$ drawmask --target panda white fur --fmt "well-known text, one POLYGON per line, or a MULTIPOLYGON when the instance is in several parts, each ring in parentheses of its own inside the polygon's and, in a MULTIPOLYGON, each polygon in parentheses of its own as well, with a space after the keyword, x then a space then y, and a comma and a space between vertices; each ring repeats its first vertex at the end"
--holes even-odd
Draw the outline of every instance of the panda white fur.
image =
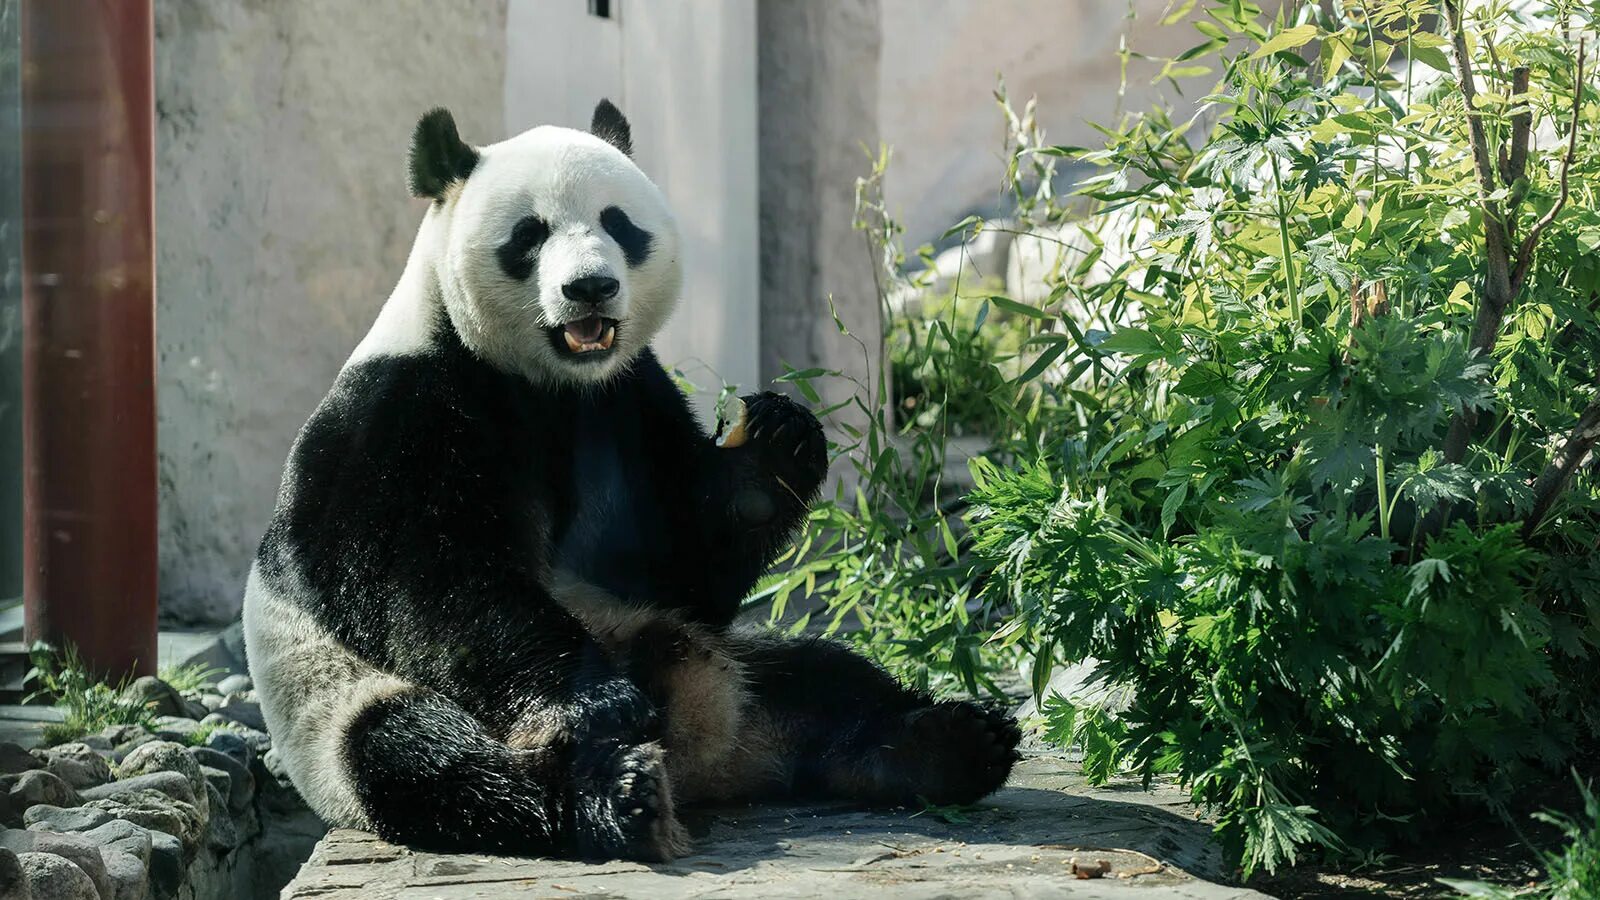
POLYGON ((1017 726, 1001 712, 971 702, 934 702, 836 643, 733 629, 740 601, 799 526, 827 470, 824 436, 811 413, 776 393, 748 397, 748 442, 721 449, 704 433, 647 345, 677 303, 680 278, 676 229, 661 192, 632 162, 629 124, 610 103, 600 102, 589 133, 544 126, 482 149, 463 143, 447 111, 430 111, 416 127, 411 154, 411 189, 432 201, 394 293, 297 439, 244 596, 247 655, 268 724, 291 779, 313 808, 333 825, 369 828, 391 840, 444 849, 666 860, 686 846, 675 804, 799 795, 874 803, 973 801, 1002 784, 1016 756, 1017 726))

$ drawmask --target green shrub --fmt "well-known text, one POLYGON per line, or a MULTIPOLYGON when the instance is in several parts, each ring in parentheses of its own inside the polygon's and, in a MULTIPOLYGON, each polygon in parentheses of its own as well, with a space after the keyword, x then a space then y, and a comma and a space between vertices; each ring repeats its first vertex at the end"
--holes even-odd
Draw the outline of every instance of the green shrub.
MULTIPOLYGON (((1165 74, 1217 73, 1205 116, 1177 123, 1158 111, 1107 129, 1104 149, 1045 147, 1006 103, 1018 144, 1007 176, 1032 224, 1064 222, 1069 205, 1051 195, 1048 165, 1059 158, 1099 167, 1077 192, 1094 208, 1150 224, 1154 235, 1107 277, 1086 278, 1099 248, 1052 273, 1050 300, 1028 314, 1027 367, 998 388, 995 451, 972 466, 979 485, 970 511, 926 486, 942 466, 946 422, 911 422, 897 447, 881 414, 846 454, 862 486, 816 513, 818 531, 768 593, 824 588, 833 616, 857 615, 868 650, 933 684, 949 676, 977 691, 995 666, 1026 656, 1037 691, 1060 661, 1097 660, 1100 679, 1132 688, 1132 706, 1118 712, 1051 701, 1047 733, 1082 745, 1090 778, 1176 776, 1216 818, 1218 836, 1247 874, 1297 861, 1308 847, 1359 852, 1423 832, 1432 818, 1471 803, 1499 810, 1527 772, 1561 764, 1600 733, 1600 496, 1590 453, 1599 434, 1600 197, 1600 102, 1580 60, 1580 35, 1594 32, 1594 7, 1558 1, 1524 13, 1492 1, 1461 17, 1453 5, 1397 0, 1299 6, 1289 20, 1268 21, 1247 1, 1190 2, 1171 18, 1191 15, 1205 42, 1168 64, 1165 74)), ((960 360, 970 349, 956 331, 938 331, 923 355, 960 360)), ((881 216, 864 216, 870 240, 892 269, 894 230, 881 216)))
POLYGON ((895 424, 900 430, 941 428, 950 436, 1005 434, 1018 411, 1004 404, 1023 359, 1022 345, 1028 336, 1024 318, 996 307, 991 299, 994 290, 973 294, 954 294, 925 301, 913 312, 893 317, 887 337, 895 424))
POLYGON ((1083 337, 1064 355, 1096 362, 1087 423, 1034 466, 1009 471, 983 464, 974 526, 978 555, 997 566, 984 595, 1019 624, 1006 638, 1036 648, 1038 668, 1058 659, 1099 659, 1102 678, 1135 687, 1133 707, 1119 714, 1070 710, 1090 773, 1174 774, 1218 817, 1218 833, 1248 872, 1294 861, 1302 845, 1365 847, 1467 798, 1501 804, 1527 767, 1566 759, 1580 731, 1593 732, 1594 649, 1599 645, 1594 480, 1584 472, 1575 491, 1545 472, 1593 437, 1573 425, 1594 414, 1596 267, 1582 243, 1600 222, 1588 192, 1563 200, 1562 177, 1594 182, 1593 95, 1574 101, 1577 46, 1557 28, 1502 11, 1496 64, 1479 29, 1480 126, 1508 155, 1480 186, 1462 93, 1446 80, 1427 88, 1396 80, 1382 65, 1397 49, 1448 73, 1447 38, 1421 29, 1418 5, 1390 1, 1335 17, 1304 9, 1298 21, 1265 28, 1245 3, 1211 6, 1204 31, 1220 51, 1229 37, 1259 46, 1223 59, 1222 85, 1209 101, 1222 120, 1202 142, 1136 119, 1101 152, 1061 151, 1110 169, 1086 189, 1100 201, 1143 209, 1163 224, 1143 258, 1139 326, 1083 337), (1564 141, 1517 160, 1518 132, 1554 121, 1564 141), (1321 37, 1323 57, 1307 62, 1295 50, 1321 37), (1512 91, 1523 66, 1540 89, 1512 91), (1496 265, 1523 278, 1494 287, 1496 265), (1375 101, 1348 91, 1377 82, 1375 101))

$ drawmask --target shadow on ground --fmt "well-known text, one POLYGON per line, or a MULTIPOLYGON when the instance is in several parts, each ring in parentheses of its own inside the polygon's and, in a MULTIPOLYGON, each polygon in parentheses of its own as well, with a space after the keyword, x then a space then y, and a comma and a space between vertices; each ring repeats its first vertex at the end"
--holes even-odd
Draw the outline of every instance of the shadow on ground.
POLYGON ((354 831, 332 831, 284 895, 291 898, 646 897, 876 897, 917 898, 988 896, 1088 898, 1136 893, 1151 897, 1208 898, 1259 897, 1263 895, 1204 881, 1219 874, 1220 858, 1207 842, 1210 828, 1189 815, 1177 792, 1086 788, 1074 764, 1053 755, 1025 759, 1008 787, 974 809, 944 818, 935 812, 867 811, 832 805, 796 806, 765 805, 688 811, 684 818, 696 841, 693 853, 670 864, 602 863, 414 852, 354 831), (1078 880, 1073 868, 1095 868, 1104 861, 1106 874, 1094 880, 1078 880))

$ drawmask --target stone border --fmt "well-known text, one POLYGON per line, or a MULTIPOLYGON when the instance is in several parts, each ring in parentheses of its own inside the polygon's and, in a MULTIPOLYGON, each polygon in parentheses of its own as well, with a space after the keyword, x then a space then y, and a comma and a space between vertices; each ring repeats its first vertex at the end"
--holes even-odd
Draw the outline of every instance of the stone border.
POLYGON ((232 675, 199 691, 180 692, 153 676, 136 680, 125 691, 155 714, 153 730, 137 725, 116 725, 70 743, 32 751, 12 743, 0 743, 0 850, 0 896, 10 900, 220 900, 275 897, 326 830, 304 804, 278 765, 247 675, 232 675))

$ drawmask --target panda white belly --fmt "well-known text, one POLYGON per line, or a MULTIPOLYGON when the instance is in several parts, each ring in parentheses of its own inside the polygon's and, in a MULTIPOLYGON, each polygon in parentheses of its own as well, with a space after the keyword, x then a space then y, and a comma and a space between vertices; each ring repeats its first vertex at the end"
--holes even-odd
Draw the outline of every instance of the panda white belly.
POLYGON ((253 564, 247 583, 243 606, 243 627, 249 668, 277 754, 302 797, 325 821, 347 827, 370 828, 345 751, 345 738, 351 722, 371 704, 414 686, 361 660, 307 613, 304 601, 272 587, 253 564))

